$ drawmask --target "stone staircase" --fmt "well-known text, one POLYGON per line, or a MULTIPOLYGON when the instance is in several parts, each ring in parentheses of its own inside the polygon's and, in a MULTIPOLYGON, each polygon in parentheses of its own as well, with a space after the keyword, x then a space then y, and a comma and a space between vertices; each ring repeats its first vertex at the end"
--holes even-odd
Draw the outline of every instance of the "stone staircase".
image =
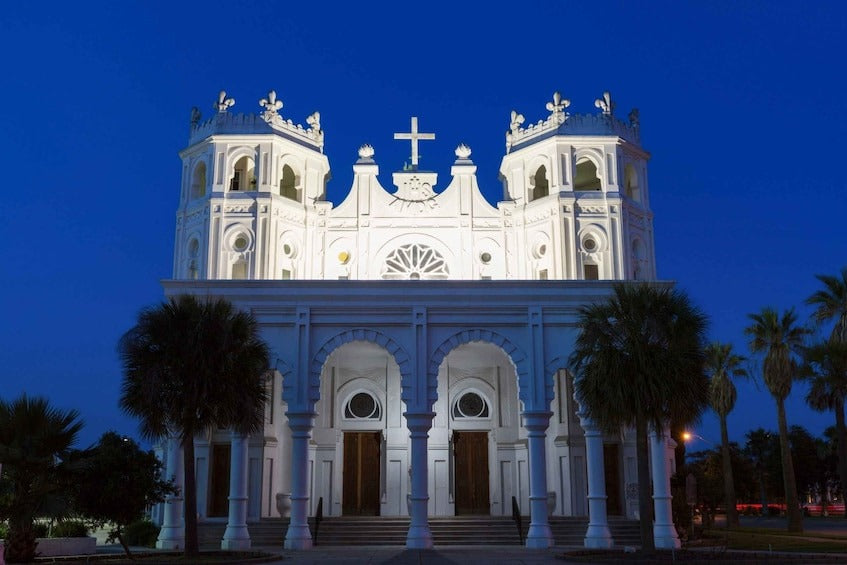
MULTIPOLYGON (((329 517, 323 519, 318 529, 318 546, 357 546, 368 545, 391 546, 404 546, 409 525, 409 519, 400 517, 329 517)), ((510 517, 476 516, 462 517, 431 517, 429 521, 435 546, 467 545, 519 545, 519 538, 515 524, 510 517)), ((556 546, 582 546, 588 521, 586 517, 550 517, 550 523, 556 546)), ((282 546, 288 525, 288 519, 264 519, 248 524, 252 546, 282 546)), ((608 520, 615 545, 640 545, 638 521, 612 517, 608 520)), ((201 547, 219 547, 225 528, 225 523, 200 523, 198 532, 201 547)), ((530 521, 528 516, 523 518, 524 537, 530 521)), ((315 532, 314 519, 309 518, 310 531, 315 532)))

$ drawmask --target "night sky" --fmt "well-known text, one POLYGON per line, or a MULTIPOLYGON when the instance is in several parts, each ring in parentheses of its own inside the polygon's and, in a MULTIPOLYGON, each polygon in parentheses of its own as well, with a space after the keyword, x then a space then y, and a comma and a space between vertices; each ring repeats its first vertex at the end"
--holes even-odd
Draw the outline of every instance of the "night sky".
MULTIPOLYGON (((4 198, 0 224, 3 287, 0 360, 0 396, 9 400, 24 392, 48 396, 57 407, 79 409, 86 423, 79 446, 89 445, 108 429, 135 436, 136 424, 117 410, 121 374, 115 344, 142 308, 163 299, 159 281, 170 277, 181 165, 177 153, 188 141, 190 108, 197 105, 207 117, 221 88, 237 99, 233 112, 259 113, 258 100, 274 88, 284 104, 280 114, 299 123, 319 109, 333 176, 327 196, 337 204, 349 190, 358 146, 372 143, 383 187, 408 158, 409 143, 392 140, 393 132, 408 131, 410 115, 419 116, 421 131, 436 132, 436 141, 421 143, 421 167, 439 172, 439 189, 447 186, 456 144, 471 146, 481 188, 492 204, 503 196, 498 174, 511 109, 522 112, 528 123, 546 118, 545 104, 556 89, 572 101, 572 113, 597 112, 592 101, 609 89, 623 118, 633 106, 640 109, 643 146, 653 155, 648 169, 659 277, 676 281, 711 318, 710 338, 731 342, 745 355, 747 314, 769 305, 781 310, 794 306, 806 321, 804 299, 819 287, 815 273, 834 274, 847 263, 845 176, 847 9, 843 2, 717 2, 710 6, 684 2, 511 2, 503 6, 480 2, 345 3, 334 8, 320 2, 118 2, 13 2, 0 12, 3 118, 0 152, 4 198)), ((728 421, 732 440, 759 426, 776 430, 776 407, 761 381, 739 384, 738 405, 728 421)), ((832 414, 814 414, 804 404, 805 385, 797 383, 787 404, 789 424, 801 424, 817 435, 834 422, 832 414)), ((708 413, 695 431, 713 443, 720 439, 715 418, 708 413)))

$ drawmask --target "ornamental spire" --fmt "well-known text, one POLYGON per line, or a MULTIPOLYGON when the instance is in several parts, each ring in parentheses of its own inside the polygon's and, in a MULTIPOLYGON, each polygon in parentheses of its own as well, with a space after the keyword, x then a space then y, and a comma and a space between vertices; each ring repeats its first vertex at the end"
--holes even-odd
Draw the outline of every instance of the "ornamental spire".
POLYGON ((220 113, 225 113, 231 107, 235 104, 235 98, 227 98, 227 94, 226 91, 222 90, 219 93, 217 102, 212 107, 220 113))

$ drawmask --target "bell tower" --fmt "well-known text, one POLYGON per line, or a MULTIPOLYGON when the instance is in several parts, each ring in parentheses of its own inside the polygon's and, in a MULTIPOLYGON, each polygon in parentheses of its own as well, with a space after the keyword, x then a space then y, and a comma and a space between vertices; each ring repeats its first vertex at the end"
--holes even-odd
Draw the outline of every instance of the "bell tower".
POLYGON ((306 227, 331 206, 325 199, 325 188, 329 173, 329 163, 323 152, 324 136, 318 111, 308 116, 306 128, 280 116, 283 104, 272 90, 258 102, 262 110, 260 114, 234 114, 229 111, 236 102, 222 90, 213 106, 214 114, 204 121, 198 108, 192 108, 189 145, 179 153, 183 163, 181 196, 177 216, 173 274, 175 279, 286 279, 311 277, 310 247, 312 243, 306 235, 306 227))
POLYGON ((656 277, 653 240, 652 213, 649 206, 646 166, 649 155, 640 145, 638 109, 631 110, 627 123, 614 116, 614 103, 608 91, 595 101, 598 114, 571 114, 566 111, 572 103, 556 91, 545 107, 550 113, 546 119, 524 127, 525 116, 513 110, 506 138, 506 154, 501 161, 500 175, 504 188, 504 202, 500 204, 505 220, 507 247, 511 252, 510 272, 527 279, 652 279, 656 277))

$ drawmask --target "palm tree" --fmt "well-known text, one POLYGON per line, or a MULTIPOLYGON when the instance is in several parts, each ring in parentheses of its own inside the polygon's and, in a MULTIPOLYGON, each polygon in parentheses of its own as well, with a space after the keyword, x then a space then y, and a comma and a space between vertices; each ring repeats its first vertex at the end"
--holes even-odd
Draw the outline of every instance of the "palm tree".
POLYGON ((744 330, 750 338, 749 346, 752 352, 765 354, 763 365, 763 377, 766 385, 776 401, 782 461, 788 520, 788 530, 792 532, 803 532, 803 520, 798 501, 795 477, 788 436, 788 428, 784 403, 791 390, 793 380, 797 377, 798 369, 795 357, 801 350, 804 337, 809 331, 797 325, 797 316, 792 309, 785 311, 781 317, 773 308, 764 308, 760 313, 748 315, 754 323, 744 330))
MULTIPOLYGON (((812 381, 806 397, 807 404, 816 411, 822 412, 832 410, 835 414, 837 446, 838 474, 842 485, 847 484, 847 434, 844 409, 847 396, 847 343, 829 340, 804 349, 804 362, 803 373, 812 381)), ((845 508, 845 517, 847 517, 847 508, 845 508)))
POLYGON ((202 301, 192 296, 180 296, 140 313, 137 324, 120 339, 119 349, 124 375, 120 405, 125 412, 140 419, 141 434, 148 439, 162 438, 171 432, 179 436, 183 452, 184 466, 186 556, 198 552, 194 438, 211 427, 229 428, 241 433, 253 433, 262 429, 264 405, 267 401, 265 375, 268 369, 269 349, 259 336, 257 323, 251 315, 237 310, 226 300, 202 301))
POLYGON ((728 528, 737 527, 739 523, 730 453, 727 424, 727 416, 733 410, 737 396, 736 388, 732 381, 733 378, 748 377, 748 372, 740 366, 746 359, 732 352, 732 345, 715 342, 706 347, 706 372, 711 376, 710 385, 710 404, 712 408, 719 417, 721 429, 721 448, 727 523, 728 528))
POLYGON ((816 278, 824 284, 825 289, 816 291, 806 300, 806 304, 814 306, 813 319, 820 324, 832 320, 836 321, 829 339, 847 344, 847 267, 841 269, 840 276, 816 275, 816 278))
POLYGON ((575 382, 576 394, 585 414, 608 432, 618 433, 622 427, 635 427, 642 548, 648 552, 654 549, 652 529, 652 503, 649 479, 647 434, 649 426, 662 431, 669 421, 686 423, 693 421, 701 414, 708 402, 708 381, 703 371, 706 318, 681 291, 644 284, 618 284, 608 301, 581 308, 579 316, 580 333, 569 361, 570 366, 577 378, 575 382))
POLYGON ((63 411, 50 406, 47 399, 40 397, 31 398, 25 394, 10 403, 0 399, 0 464, 2 471, 3 494, 0 498, 0 519, 8 520, 10 530, 6 545, 6 560, 10 563, 33 561, 36 554, 36 538, 33 528, 33 518, 42 515, 57 514, 63 506, 67 483, 63 480, 67 474, 67 461, 78 434, 83 425, 76 410, 63 411))

